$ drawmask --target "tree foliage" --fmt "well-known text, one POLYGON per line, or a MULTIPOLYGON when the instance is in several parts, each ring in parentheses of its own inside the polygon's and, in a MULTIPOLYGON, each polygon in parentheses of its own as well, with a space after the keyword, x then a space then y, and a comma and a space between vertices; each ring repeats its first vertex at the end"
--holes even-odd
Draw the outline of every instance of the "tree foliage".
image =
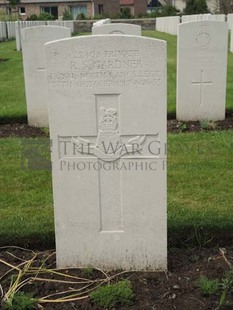
POLYGON ((73 17, 70 11, 66 9, 63 14, 63 15, 62 19, 65 20, 73 20, 73 17))
POLYGON ((19 4, 20 2, 20 0, 8 0, 8 1, 10 5, 11 6, 15 6, 19 4))
POLYGON ((184 14, 188 15, 195 14, 200 14, 209 13, 209 11, 206 0, 187 0, 186 2, 186 6, 184 10, 184 14))

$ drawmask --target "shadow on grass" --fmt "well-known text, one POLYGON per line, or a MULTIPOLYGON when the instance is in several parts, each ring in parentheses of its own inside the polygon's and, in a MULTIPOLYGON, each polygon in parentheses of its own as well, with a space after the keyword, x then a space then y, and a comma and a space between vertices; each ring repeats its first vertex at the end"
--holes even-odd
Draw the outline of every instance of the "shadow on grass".
POLYGON ((35 249, 40 250, 44 250, 48 249, 55 248, 55 236, 54 232, 50 232, 49 234, 37 233, 32 233, 27 236, 13 235, 1 233, 0 236, 0 247, 11 246, 17 246, 25 248, 35 249))
POLYGON ((184 248, 197 247, 221 247, 232 246, 233 234, 232 227, 226 226, 221 229, 218 227, 211 227, 189 226, 184 227, 176 227, 174 228, 168 227, 168 246, 171 247, 184 248))
POLYGON ((0 117, 0 124, 7 124, 20 123, 24 124, 22 123, 27 123, 27 116, 25 115, 23 116, 10 116, 0 117))
MULTIPOLYGON (((185 227, 179 227, 174 228, 168 227, 168 248, 183 248, 204 247, 209 248, 214 247, 224 247, 232 245, 233 236, 233 232, 231 227, 227 227, 222 230, 218 228, 214 227, 202 227, 189 226, 185 227)), ((0 235, 0 247, 5 246, 18 246, 26 248, 42 250, 50 249, 55 247, 55 235, 54 231, 50 231, 52 232, 46 234, 40 233, 32 233, 26 236, 22 236, 15 234, 10 235, 2 233, 0 235)))
POLYGON ((167 115, 167 120, 171 120, 176 119, 176 112, 168 112, 167 115))

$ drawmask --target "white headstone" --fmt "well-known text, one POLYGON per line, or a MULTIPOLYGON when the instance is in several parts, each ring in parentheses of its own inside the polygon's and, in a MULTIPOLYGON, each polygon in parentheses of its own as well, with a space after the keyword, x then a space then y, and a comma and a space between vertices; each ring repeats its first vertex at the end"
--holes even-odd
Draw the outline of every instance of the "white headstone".
POLYGON ((148 270, 166 269, 167 262, 166 197, 166 169, 163 161, 165 157, 164 146, 166 139, 166 42, 137 36, 117 35, 105 35, 74 38, 46 44, 49 91, 49 107, 50 133, 53 144, 52 157, 53 165, 53 189, 54 193, 57 261, 58 267, 73 266, 94 266, 106 269, 128 269, 148 270))
POLYGON ((201 120, 205 119, 212 120, 223 120, 225 116, 226 78, 227 72, 227 53, 228 31, 227 23, 223 22, 201 21, 197 22, 184 23, 178 26, 178 50, 177 73, 177 119, 186 121, 191 120, 201 120))
POLYGON ((71 35, 70 29, 62 27, 50 26, 41 26, 37 27, 30 27, 21 30, 23 53, 24 74, 27 106, 28 125, 39 127, 48 127, 48 108, 47 104, 48 100, 47 95, 47 81, 45 59, 44 44, 47 42, 59 39, 70 37, 71 35))
POLYGON ((15 27, 16 45, 17 51, 20 51, 22 49, 22 45, 21 30, 25 28, 32 27, 45 26, 47 22, 48 21, 17 21, 13 23, 15 23, 15 27))
POLYGON ((111 19, 108 18, 106 19, 99 20, 93 23, 93 27, 95 27, 102 26, 106 24, 110 24, 111 23, 111 19))
POLYGON ((92 27, 92 33, 93 35, 112 34, 119 34, 134 35, 141 36, 141 26, 131 24, 121 23, 113 23, 111 24, 104 24, 106 25, 92 27))

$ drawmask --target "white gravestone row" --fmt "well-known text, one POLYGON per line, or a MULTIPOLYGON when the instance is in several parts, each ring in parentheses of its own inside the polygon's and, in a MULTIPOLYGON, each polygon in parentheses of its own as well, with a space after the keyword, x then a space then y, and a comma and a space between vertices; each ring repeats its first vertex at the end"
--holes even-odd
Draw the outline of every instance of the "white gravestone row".
POLYGON ((48 110, 47 83, 46 70, 44 46, 45 43, 53 40, 65 38, 71 36, 70 29, 68 28, 52 26, 42 26, 40 27, 34 27, 22 29, 22 38, 23 56, 24 74, 26 95, 28 123, 32 126, 39 127, 49 127, 48 118, 48 110))
POLYGON ((7 33, 8 39, 14 39, 16 37, 15 26, 15 22, 9 21, 5 24, 7 24, 7 33))
POLYGON ((101 26, 98 26, 92 27, 92 33, 93 35, 112 34, 121 34, 134 35, 141 36, 141 26, 131 24, 121 23, 114 23, 110 24, 105 24, 101 26))
POLYGON ((233 26, 233 14, 228 14, 227 17, 228 29, 231 30, 232 30, 233 26))
POLYGON ((227 19, 228 25, 228 29, 231 31, 230 36, 230 52, 233 53, 233 14, 228 14, 227 19))
POLYGON ((0 22, 0 41, 6 40, 7 39, 7 35, 6 26, 5 22, 0 22))
POLYGON ((212 120, 223 120, 225 116, 226 78, 227 70, 227 56, 228 28, 227 23, 221 22, 201 21, 199 22, 192 22, 179 25, 178 40, 177 80, 177 119, 186 121, 191 120, 201 120, 205 119, 212 120))
POLYGON ((224 14, 213 14, 215 15, 209 14, 196 14, 192 15, 183 15, 182 18, 182 23, 186 22, 199 21, 225 21, 226 17, 224 14))
POLYGON ((58 20, 56 21, 47 21, 46 24, 50 26, 58 26, 63 27, 70 28, 72 34, 74 31, 74 22, 70 20, 58 20))
POLYGON ((55 215, 57 267, 82 266, 96 266, 105 270, 112 269, 163 270, 167 268, 166 187, 166 173, 164 163, 165 153, 157 150, 163 149, 166 142, 166 42, 137 36, 117 35, 98 35, 55 41, 46 44, 47 68, 49 91, 49 105, 50 133, 53 143, 52 166, 55 215))
MULTIPOLYGON (((208 18, 204 16, 207 14, 194 14, 192 15, 182 15, 181 19, 182 23, 187 22, 202 21, 205 19, 203 18, 208 18)), ((207 16, 209 15, 208 13, 207 16)))
POLYGON ((180 22, 180 17, 178 16, 173 16, 169 17, 162 17, 156 18, 156 30, 158 31, 167 33, 172 35, 176 35, 177 33, 177 29, 178 25, 180 22))
POLYGON ((226 15, 224 14, 213 14, 215 15, 210 15, 207 20, 210 21, 218 21, 225 22, 226 20, 226 15))

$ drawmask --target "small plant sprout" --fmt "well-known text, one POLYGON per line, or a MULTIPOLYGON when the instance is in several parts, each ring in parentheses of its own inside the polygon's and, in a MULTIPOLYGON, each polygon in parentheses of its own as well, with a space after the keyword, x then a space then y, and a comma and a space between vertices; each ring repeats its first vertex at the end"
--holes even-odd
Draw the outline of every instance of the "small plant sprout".
POLYGON ((107 308, 110 307, 120 306, 127 305, 131 305, 133 301, 133 293, 132 289, 131 282, 127 280, 123 280, 114 284, 110 284, 105 286, 100 287, 95 291, 93 291, 90 295, 92 302, 99 306, 107 308))
POLYGON ((178 126, 178 130, 181 134, 181 132, 185 132, 187 129, 187 127, 186 123, 180 122, 178 122, 177 128, 178 126))
POLYGON ((193 255, 191 255, 189 259, 190 259, 191 262, 197 262, 200 258, 200 256, 195 254, 193 255))
POLYGON ((220 287, 220 284, 218 279, 209 279, 205 276, 201 276, 198 281, 197 284, 197 285, 201 290, 201 291, 204 296, 208 296, 217 293, 220 287))
POLYGON ((88 267, 83 270, 83 271, 86 276, 93 276, 94 272, 94 268, 90 267, 88 267))
POLYGON ((209 120, 205 119, 200 121, 200 125, 201 129, 204 129, 205 130, 209 128, 209 120))
POLYGON ((28 293, 21 292, 19 291, 10 299, 4 301, 2 305, 3 306, 3 310, 29 310, 38 309, 37 306, 37 300, 33 298, 33 295, 28 293))

